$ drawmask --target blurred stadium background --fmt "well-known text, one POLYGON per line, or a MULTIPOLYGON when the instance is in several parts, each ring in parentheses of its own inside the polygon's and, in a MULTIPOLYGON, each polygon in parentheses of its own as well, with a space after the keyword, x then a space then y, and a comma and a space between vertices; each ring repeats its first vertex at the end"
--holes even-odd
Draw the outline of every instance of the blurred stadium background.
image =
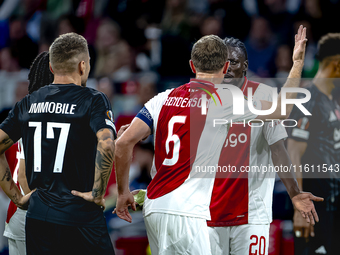
MULTIPOLYGON (((303 77, 311 79, 317 70, 318 62, 314 59, 319 38, 329 32, 340 32, 336 18, 340 10, 340 0, 102 0, 0 0, 0 122, 4 119, 13 105, 27 94, 28 83, 27 78, 28 70, 32 61, 39 52, 48 50, 49 46, 58 35, 69 32, 81 33, 88 41, 91 58, 91 71, 88 85, 105 93, 111 101, 117 127, 130 122, 145 102, 161 91, 184 83, 193 76, 188 64, 191 48, 194 42, 204 35, 215 34, 221 37, 232 36, 240 39, 246 44, 249 60, 248 78, 256 77, 266 79, 264 82, 272 86, 281 87, 279 80, 287 77, 292 64, 291 59, 294 33, 300 23, 307 27, 308 43, 303 77)), ((133 223, 129 224, 111 215, 116 200, 115 177, 113 173, 107 192, 107 221, 112 240, 116 248, 117 254, 146 254, 147 241, 145 229, 141 212, 133 213, 133 223)), ((271 242, 268 254, 280 255, 293 254, 292 218, 293 212, 291 203, 282 183, 277 179, 274 194, 273 210, 275 219, 271 227, 271 242)), ((135 148, 133 163, 130 170, 131 189, 146 188, 150 180, 149 171, 152 162, 153 148, 150 139, 135 148)), ((8 254, 6 240, 2 237, 8 202, 8 200, 0 189, 0 254, 8 254)))

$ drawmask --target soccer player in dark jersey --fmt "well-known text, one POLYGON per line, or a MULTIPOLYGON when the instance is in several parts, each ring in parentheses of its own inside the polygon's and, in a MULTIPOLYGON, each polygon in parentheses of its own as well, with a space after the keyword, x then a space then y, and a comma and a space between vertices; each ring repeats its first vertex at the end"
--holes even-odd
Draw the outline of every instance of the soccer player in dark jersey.
POLYGON ((90 69, 88 47, 86 40, 81 36, 74 33, 69 33, 58 37, 50 47, 50 68, 54 75, 54 82, 35 91, 16 104, 5 121, 0 126, 0 177, 1 185, 13 202, 21 208, 27 207, 29 195, 29 205, 26 220, 26 240, 27 254, 115 254, 107 229, 103 211, 104 202, 103 198, 112 167, 114 152, 114 141, 116 134, 110 103, 106 96, 102 93, 86 87, 86 83, 90 69), (20 138, 22 137, 25 155, 26 172, 29 188, 36 191, 23 197, 15 186, 9 172, 7 163, 3 156, 4 151, 20 138))
POLYGON ((331 93, 340 78, 340 33, 336 34, 328 34, 324 36, 319 40, 317 57, 320 62, 318 71, 311 85, 308 89, 311 94, 311 99, 303 106, 312 114, 308 116, 304 115, 300 110, 294 107, 289 119, 295 119, 298 125, 290 130, 287 144, 287 148, 293 163, 296 167, 296 174, 300 188, 314 192, 325 198, 325 202, 316 204, 316 209, 322 221, 314 227, 306 223, 296 211, 294 215, 295 249, 295 254, 339 254, 340 224, 340 198, 339 194, 340 190, 339 168, 340 160, 340 110, 331 93))

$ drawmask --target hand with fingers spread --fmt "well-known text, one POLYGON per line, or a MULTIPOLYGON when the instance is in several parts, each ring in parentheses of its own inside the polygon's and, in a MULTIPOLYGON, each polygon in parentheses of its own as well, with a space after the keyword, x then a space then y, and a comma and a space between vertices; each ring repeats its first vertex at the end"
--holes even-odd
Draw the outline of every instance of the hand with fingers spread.
POLYGON ((296 35, 295 36, 295 43, 293 53, 293 58, 292 56, 293 62, 301 61, 302 62, 304 61, 306 45, 307 40, 306 35, 306 27, 303 27, 301 24, 296 35))
POLYGON ((113 212, 114 213, 116 213, 118 217, 130 223, 132 222, 132 218, 128 210, 129 210, 129 207, 131 207, 133 211, 136 211, 136 204, 134 200, 133 194, 130 192, 127 193, 119 194, 117 199, 117 203, 116 207, 113 212))
POLYGON ((295 208, 295 210, 299 212, 306 221, 308 223, 312 223, 310 224, 315 225, 315 221, 318 222, 319 220, 317 213, 314 206, 313 201, 320 202, 324 200, 323 198, 314 196, 314 195, 308 192, 301 192, 301 193, 297 195, 292 198, 292 202, 295 208))
POLYGON ((295 210, 293 220, 293 229, 296 237, 299 238, 305 238, 306 240, 307 241, 310 236, 313 237, 315 236, 314 231, 314 227, 304 219, 299 211, 295 210))
POLYGON ((103 208, 104 211, 105 209, 105 199, 101 197, 95 199, 93 196, 92 191, 88 192, 81 192, 73 190, 70 192, 75 196, 81 197, 82 198, 87 201, 96 203, 99 206, 103 208))

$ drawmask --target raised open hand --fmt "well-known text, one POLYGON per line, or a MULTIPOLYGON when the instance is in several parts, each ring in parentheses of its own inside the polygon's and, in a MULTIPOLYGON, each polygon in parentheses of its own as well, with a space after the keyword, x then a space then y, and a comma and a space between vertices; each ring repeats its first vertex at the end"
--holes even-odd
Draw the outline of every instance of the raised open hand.
POLYGON ((306 41, 307 43, 306 32, 306 27, 303 27, 301 24, 296 35, 295 36, 295 44, 293 52, 293 56, 292 58, 293 62, 299 61, 303 62, 305 57, 306 41))

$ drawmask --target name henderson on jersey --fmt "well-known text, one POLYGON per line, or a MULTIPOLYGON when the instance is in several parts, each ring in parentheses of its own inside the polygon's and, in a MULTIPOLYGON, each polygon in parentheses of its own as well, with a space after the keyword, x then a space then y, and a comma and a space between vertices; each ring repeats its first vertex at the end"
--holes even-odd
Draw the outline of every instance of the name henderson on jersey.
POLYGON ((65 114, 74 114, 75 107, 78 105, 72 103, 70 108, 70 104, 66 103, 45 102, 39 102, 41 103, 34 103, 32 104, 28 113, 46 113, 65 114))

